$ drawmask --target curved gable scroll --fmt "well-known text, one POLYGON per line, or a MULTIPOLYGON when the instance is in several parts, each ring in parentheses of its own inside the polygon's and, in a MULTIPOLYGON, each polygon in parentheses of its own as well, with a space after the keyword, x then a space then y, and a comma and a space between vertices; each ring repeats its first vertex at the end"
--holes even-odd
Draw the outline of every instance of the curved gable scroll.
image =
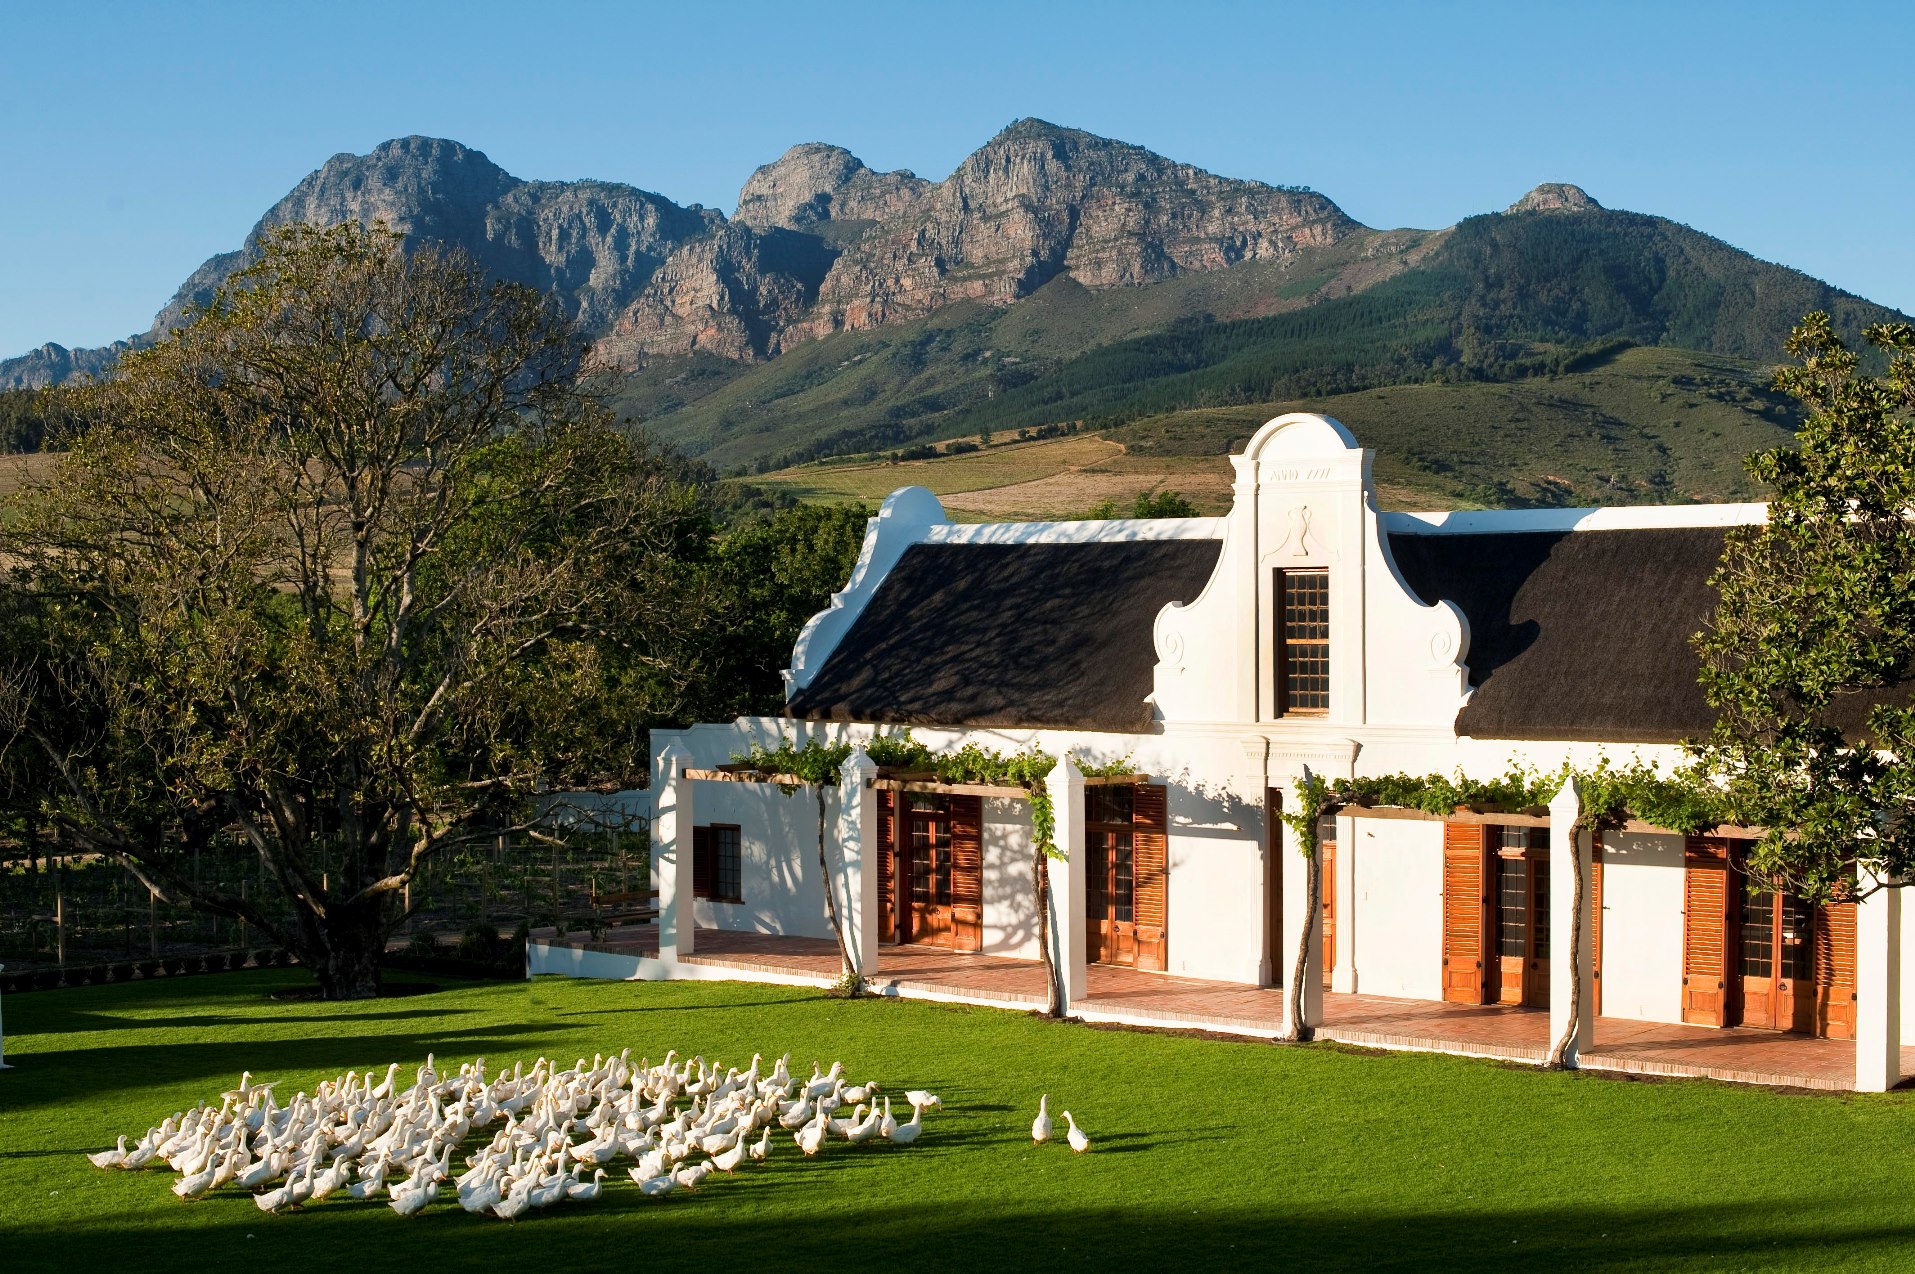
POLYGON ((1320 414, 1292 413, 1267 421, 1233 459, 1233 501, 1217 566, 1202 593, 1187 606, 1167 605, 1153 626, 1158 657, 1152 697, 1162 721, 1201 724, 1270 724, 1306 730, 1377 723, 1451 729, 1468 689, 1464 661, 1469 636, 1460 610, 1444 601, 1428 606, 1410 590, 1393 563, 1373 498, 1370 456, 1340 422, 1320 414), (1331 643, 1329 711, 1308 717, 1283 714, 1277 697, 1277 633, 1283 572, 1323 573, 1328 576, 1331 643))
POLYGON ((909 547, 926 539, 932 528, 949 521, 940 501, 929 489, 917 485, 899 488, 884 500, 877 515, 869 520, 860 554, 846 587, 831 596, 828 607, 808 620, 794 644, 791 665, 783 673, 786 701, 809 684, 856 621, 885 576, 909 547))

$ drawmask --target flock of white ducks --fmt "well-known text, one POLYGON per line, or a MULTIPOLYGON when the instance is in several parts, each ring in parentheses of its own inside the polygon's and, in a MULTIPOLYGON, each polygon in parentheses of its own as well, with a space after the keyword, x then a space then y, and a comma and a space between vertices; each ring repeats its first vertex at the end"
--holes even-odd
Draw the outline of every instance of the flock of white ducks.
POLYGON ((169 1167, 180 1175, 173 1193, 191 1201, 228 1186, 251 1191, 259 1209, 274 1213, 342 1194, 362 1201, 384 1194, 399 1215, 414 1216, 438 1198, 448 1182, 464 1210, 512 1219, 563 1201, 591 1202, 604 1191, 609 1167, 630 1159, 627 1174, 646 1198, 694 1188, 712 1172, 732 1173, 770 1157, 775 1129, 787 1130, 806 1157, 819 1154, 830 1140, 911 1146, 920 1139, 925 1111, 942 1107, 938 1095, 918 1089, 903 1094, 912 1116, 900 1123, 877 1083, 850 1084, 839 1062, 799 1080, 789 1070, 789 1054, 762 1073, 760 1054, 742 1071, 671 1053, 660 1064, 630 1063, 628 1051, 561 1069, 546 1059, 488 1080, 483 1057, 442 1076, 431 1056, 402 1091, 396 1062, 384 1074, 347 1072, 280 1105, 270 1084, 254 1084, 249 1072, 219 1103, 175 1114, 137 1140, 88 1157, 100 1168, 169 1167), (467 1171, 452 1177, 453 1157, 473 1134, 498 1125, 488 1142, 462 1159, 467 1171))

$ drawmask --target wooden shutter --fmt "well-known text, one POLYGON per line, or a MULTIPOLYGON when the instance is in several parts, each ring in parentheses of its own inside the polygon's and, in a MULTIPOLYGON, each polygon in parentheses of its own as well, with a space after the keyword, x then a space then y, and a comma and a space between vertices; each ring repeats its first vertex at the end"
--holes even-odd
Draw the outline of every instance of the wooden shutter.
POLYGON ((710 826, 698 826, 693 828, 692 853, 692 872, 693 894, 695 898, 712 898, 715 880, 715 852, 710 826))
POLYGON ((1601 832, 1592 833, 1592 849, 1590 875, 1590 940, 1592 956, 1594 996, 1593 1012, 1600 1016, 1602 1009, 1602 985, 1601 978, 1603 922, 1603 869, 1601 832))
MULTIPOLYGON (((1326 836, 1321 827, 1319 831, 1318 852, 1320 862, 1321 938, 1321 962, 1324 987, 1329 988, 1336 959, 1336 931, 1337 917, 1336 868, 1337 844, 1333 830, 1326 836)), ((1329 820, 1322 820, 1334 828, 1334 823, 1329 820)))
POLYGON ((948 798, 952 858, 951 891, 953 918, 953 950, 970 952, 980 951, 982 946, 981 920, 982 876, 981 849, 981 797, 974 795, 954 795, 948 798))
POLYGON ((1685 854, 1684 942, 1681 1011, 1684 1023, 1718 1026, 1726 1025, 1730 996, 1729 936, 1730 886, 1726 843, 1710 838, 1689 836, 1685 854))
POLYGON ((1153 971, 1167 970, 1167 791, 1164 785, 1140 784, 1134 788, 1132 818, 1133 911, 1137 969, 1153 971))
POLYGON ((877 795, 878 823, 876 845, 881 942, 896 941, 896 923, 894 894, 896 870, 894 861, 896 844, 895 817, 897 794, 889 790, 881 790, 877 795))
POLYGON ((1486 884, 1487 872, 1484 825, 1446 821, 1444 829, 1444 917, 1443 999, 1452 1003, 1479 1004, 1486 1002, 1488 937, 1486 884))
POLYGON ((1820 905, 1816 908, 1814 937, 1815 1031, 1817 1035, 1837 1039, 1855 1038, 1856 1000, 1856 909, 1853 903, 1820 905))

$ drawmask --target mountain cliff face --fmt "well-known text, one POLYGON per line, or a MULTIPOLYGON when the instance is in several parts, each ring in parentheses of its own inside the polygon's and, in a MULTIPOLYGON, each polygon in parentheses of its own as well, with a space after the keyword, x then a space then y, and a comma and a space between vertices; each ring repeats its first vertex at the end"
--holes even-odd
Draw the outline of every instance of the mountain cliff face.
MULTIPOLYGON (((166 332, 257 256, 256 240, 267 229, 296 222, 382 221, 414 241, 460 247, 491 274, 536 288, 601 340, 604 353, 629 368, 650 357, 705 353, 747 362, 772 357, 794 341, 908 320, 961 300, 1007 305, 1064 273, 1089 289, 1133 286, 1250 261, 1282 259, 1302 246, 1328 244, 1360 228, 1323 196, 1220 177, 1122 143, 1028 119, 1003 131, 940 183, 903 171, 877 173, 841 147, 804 143, 753 173, 742 188, 735 218, 615 182, 524 182, 458 142, 416 136, 388 141, 365 156, 335 155, 266 212, 241 248, 210 258, 185 281, 141 340, 166 332)), ((41 352, 0 362, 0 386, 48 384, 111 366, 111 351, 41 352)))
POLYGON ((1251 261, 1281 259, 1306 246, 1326 246, 1361 227, 1323 196, 1219 177, 1137 147, 1032 120, 1015 123, 965 160, 951 177, 925 190, 851 243, 823 282, 818 309, 798 326, 805 337, 906 321, 962 299, 1000 306, 1026 296, 1064 272, 1088 289, 1136 286, 1251 261))

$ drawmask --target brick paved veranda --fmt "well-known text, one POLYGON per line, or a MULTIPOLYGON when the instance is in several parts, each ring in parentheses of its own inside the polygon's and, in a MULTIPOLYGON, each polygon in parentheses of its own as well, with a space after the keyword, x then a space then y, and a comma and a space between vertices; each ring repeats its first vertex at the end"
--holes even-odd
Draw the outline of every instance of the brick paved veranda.
MULTIPOLYGON (((1596 1021, 1596 1046, 1581 1060, 1585 1069, 1846 1091, 1854 1087, 1853 1043, 1741 1028, 1718 1029, 1607 1018, 1596 1021)), ((1548 1048, 1548 1012, 1503 1006, 1473 1006, 1326 992, 1319 1038, 1374 1047, 1451 1053, 1539 1064, 1548 1048)), ((1088 970, 1088 998, 1072 1010, 1090 1020, 1272 1037, 1282 1028, 1282 994, 1279 990, 1093 965, 1088 970)), ((955 953, 936 946, 883 946, 872 988, 882 993, 1020 1007, 1039 1007, 1044 1001, 1043 968, 1038 961, 955 953)), ((832 981, 841 967, 831 940, 700 929, 686 963, 750 978, 755 974, 832 981)), ((580 933, 535 941, 611 954, 654 958, 658 952, 655 926, 614 929, 598 942, 580 933)), ((1915 1048, 1904 1048, 1903 1074, 1915 1074, 1915 1048)))

